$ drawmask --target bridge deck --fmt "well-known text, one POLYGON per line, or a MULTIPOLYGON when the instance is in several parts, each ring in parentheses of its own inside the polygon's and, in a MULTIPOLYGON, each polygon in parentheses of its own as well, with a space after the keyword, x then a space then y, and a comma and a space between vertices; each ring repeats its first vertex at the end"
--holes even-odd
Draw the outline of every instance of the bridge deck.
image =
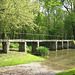
MULTIPOLYGON (((68 49, 70 45, 70 41, 72 44, 73 40, 31 40, 17 39, 10 39, 12 40, 8 39, 3 39, 5 40, 1 39, 0 38, 0 43, 2 43, 3 47, 3 51, 7 53, 9 52, 10 44, 11 43, 19 43, 19 51, 25 51, 26 53, 26 46, 28 42, 32 42, 32 52, 35 53, 36 48, 40 46, 40 44, 38 43, 43 42, 50 42, 51 44, 50 43, 48 47, 51 49, 53 49, 57 51, 59 44, 57 43, 61 42, 61 45, 60 45, 62 49, 65 47, 68 49)), ((72 45, 71 44, 71 46, 72 46, 72 45)))
POLYGON ((7 39, 5 40, 0 39, 0 42, 16 42, 14 43, 21 42, 54 42, 58 41, 56 42, 68 41, 74 41, 72 40, 26 40, 20 39, 8 40, 7 39))

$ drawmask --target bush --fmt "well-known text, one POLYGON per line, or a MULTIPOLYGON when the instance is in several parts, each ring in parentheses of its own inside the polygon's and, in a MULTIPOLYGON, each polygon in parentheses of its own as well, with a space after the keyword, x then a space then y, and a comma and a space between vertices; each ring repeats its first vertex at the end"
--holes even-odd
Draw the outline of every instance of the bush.
POLYGON ((41 46, 37 48, 36 49, 36 53, 35 54, 39 56, 46 55, 50 54, 49 53, 49 52, 48 48, 41 46))
POLYGON ((25 47, 27 48, 27 52, 30 53, 31 53, 32 47, 30 46, 25 47))
POLYGON ((10 43, 10 48, 18 48, 19 46, 19 44, 17 43, 10 43))
POLYGON ((2 44, 0 42, 0 48, 2 48, 2 44))

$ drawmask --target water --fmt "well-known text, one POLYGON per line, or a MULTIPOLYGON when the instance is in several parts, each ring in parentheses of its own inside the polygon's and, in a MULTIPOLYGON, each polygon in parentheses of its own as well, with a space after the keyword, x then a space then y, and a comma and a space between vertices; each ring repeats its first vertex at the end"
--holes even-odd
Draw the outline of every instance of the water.
POLYGON ((75 49, 64 49, 62 50, 54 51, 50 51, 50 52, 49 56, 45 57, 46 59, 46 61, 41 64, 44 65, 48 66, 48 67, 53 69, 56 70, 67 70, 73 68, 75 68, 75 49))

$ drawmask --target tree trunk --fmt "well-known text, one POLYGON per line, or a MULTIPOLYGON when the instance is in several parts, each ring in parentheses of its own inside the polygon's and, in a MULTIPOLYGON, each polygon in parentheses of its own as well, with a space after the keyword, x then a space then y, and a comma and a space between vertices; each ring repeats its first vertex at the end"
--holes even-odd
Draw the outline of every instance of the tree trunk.
POLYGON ((74 9, 74 13, 75 11, 75 0, 73 3, 74 9))
POLYGON ((2 35, 2 39, 5 39, 5 32, 3 32, 2 35))
POLYGON ((74 41, 75 39, 75 28, 73 28, 73 29, 74 41))
MULTIPOLYGON (((74 41, 75 39, 75 27, 74 25, 73 29, 74 41)), ((74 14, 75 12, 75 0, 73 3, 74 9, 74 14)))
MULTIPOLYGON (((40 27, 39 27, 38 28, 38 34, 40 34, 40 27)), ((38 35, 39 37, 39 41, 40 39, 40 35, 38 35)), ((38 23, 38 27, 39 25, 38 23)))
POLYGON ((25 40, 27 36, 26 35, 26 30, 23 32, 25 33, 24 38, 25 40))
POLYGON ((47 28, 50 29, 50 19, 49 12, 49 8, 47 9, 48 15, 48 19, 47 28))

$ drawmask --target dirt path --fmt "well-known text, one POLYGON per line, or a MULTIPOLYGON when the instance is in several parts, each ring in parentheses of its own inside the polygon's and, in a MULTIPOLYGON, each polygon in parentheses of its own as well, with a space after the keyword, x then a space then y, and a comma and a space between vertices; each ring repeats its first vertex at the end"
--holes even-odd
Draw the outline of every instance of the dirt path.
POLYGON ((49 66, 49 68, 46 66, 39 65, 41 64, 36 62, 34 63, 25 64, 12 66, 2 67, 0 69, 0 75, 57 75, 55 74, 63 71, 52 70, 49 66))

